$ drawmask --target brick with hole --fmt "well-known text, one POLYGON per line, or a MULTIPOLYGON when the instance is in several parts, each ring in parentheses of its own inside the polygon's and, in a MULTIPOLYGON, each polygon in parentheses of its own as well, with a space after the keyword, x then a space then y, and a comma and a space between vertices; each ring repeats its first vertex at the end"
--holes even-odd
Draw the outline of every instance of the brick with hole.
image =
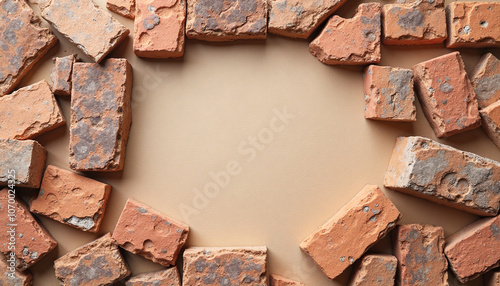
POLYGON ((165 269, 154 272, 143 273, 132 277, 125 282, 125 286, 149 286, 147 285, 156 286, 181 286, 181 282, 179 273, 177 267, 173 267, 165 269))
POLYGON ((37 142, 33 140, 0 139, 0 186, 5 186, 14 184, 16 187, 39 188, 41 183, 42 177, 45 167, 47 152, 44 147, 37 142))
POLYGON ((470 76, 470 79, 475 92, 479 108, 482 109, 492 104, 500 99, 500 60, 496 58, 493 54, 487 53, 479 60, 470 76))
POLYGON ((305 286, 305 284, 295 281, 291 280, 281 276, 272 274, 272 275, 269 276, 269 286, 305 286))
POLYGON ((54 60, 54 66, 51 72, 50 76, 52 83, 52 90, 55 95, 64 96, 70 96, 71 92, 71 88, 72 82, 71 78, 73 66, 73 64, 76 60, 76 55, 72 54, 74 55, 70 55, 63 57, 56 57, 52 60, 54 60))
POLYGON ((394 256, 386 254, 369 254, 362 257, 358 265, 354 270, 348 286, 378 286, 376 285, 385 286, 394 285, 397 266, 397 260, 394 256))

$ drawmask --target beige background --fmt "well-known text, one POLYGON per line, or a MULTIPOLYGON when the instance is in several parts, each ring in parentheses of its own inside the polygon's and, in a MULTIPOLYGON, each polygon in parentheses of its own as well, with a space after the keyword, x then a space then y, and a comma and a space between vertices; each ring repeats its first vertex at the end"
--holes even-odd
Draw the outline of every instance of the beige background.
MULTIPOLYGON (((364 120, 363 114, 362 67, 334 67, 323 65, 308 53, 308 42, 271 36, 265 41, 216 45, 194 41, 187 41, 185 58, 181 60, 150 60, 138 58, 133 54, 131 36, 112 53, 111 57, 127 57, 134 69, 133 117, 124 172, 114 174, 87 174, 91 177, 113 185, 113 189, 101 231, 98 235, 83 232, 42 217, 42 221, 59 243, 58 248, 32 268, 36 286, 58 285, 52 265, 53 260, 113 229, 127 198, 133 197, 173 217, 187 222, 192 227, 187 246, 229 246, 266 245, 269 250, 269 272, 283 275, 311 285, 346 285, 351 267, 335 281, 328 280, 298 247, 300 242, 344 205, 367 183, 381 185, 396 137, 402 135, 420 135, 436 139, 419 106, 416 123, 388 123, 364 120), (231 177, 230 183, 193 215, 182 216, 181 205, 193 207, 194 188, 201 189, 212 180, 208 173, 222 171, 233 160, 239 163, 241 173, 231 177), (295 117, 258 150, 254 159, 238 151, 238 147, 268 128, 276 111, 284 108, 295 117)), ((448 236, 478 217, 386 189, 386 193, 403 213, 402 223, 423 223, 443 226, 448 236)), ((417 63, 450 52, 442 46, 408 48, 383 46, 381 64, 408 68, 417 63)), ((480 128, 438 141, 500 161, 500 152, 480 128)), ((48 163, 68 169, 68 126, 37 138, 49 152, 48 163)), ((53 57, 79 52, 58 34, 60 42, 29 75, 20 86, 48 79, 53 57)), ((134 274, 162 268, 142 258, 128 253, 126 257, 134 274)), ((469 73, 485 49, 464 49, 462 54, 469 73)), ((359 1, 351 1, 340 10, 339 15, 351 17, 359 1)), ((65 118, 69 119, 69 98, 58 97, 65 118)), ((390 252, 389 239, 374 247, 378 251, 390 252)), ((113 14, 116 18, 133 31, 133 21, 113 14)), ((467 285, 482 285, 480 278, 467 285)), ((100 6, 105 8, 105 0, 97 0, 100 6)), ((498 57, 500 53, 496 50, 490 50, 498 57)))

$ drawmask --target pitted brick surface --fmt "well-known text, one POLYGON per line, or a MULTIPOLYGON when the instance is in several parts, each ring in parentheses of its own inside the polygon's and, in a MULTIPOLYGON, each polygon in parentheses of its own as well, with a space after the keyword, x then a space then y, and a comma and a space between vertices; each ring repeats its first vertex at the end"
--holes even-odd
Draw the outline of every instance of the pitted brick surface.
POLYGON ((359 264, 353 273, 348 286, 378 286, 376 285, 385 286, 394 285, 397 266, 397 258, 391 255, 381 254, 370 254, 362 257, 359 264))
POLYGON ((52 86, 52 90, 54 94, 64 96, 69 96, 71 93, 71 87, 72 83, 71 79, 73 64, 76 60, 76 55, 70 55, 63 57, 58 57, 54 58, 54 66, 51 72, 50 77, 53 84, 52 86))
POLYGON ((39 143, 33 140, 0 139, 0 186, 5 186, 9 184, 9 174, 12 175, 12 169, 15 173, 15 177, 14 181, 16 186, 21 187, 38 188, 40 185, 45 167, 47 152, 39 143))
POLYGON ((474 69, 470 77, 473 88, 476 95, 477 100, 479 108, 484 108, 493 103, 500 100, 500 60, 498 59, 490 53, 487 53, 479 60, 474 69))
POLYGON ((181 286, 181 283, 179 273, 176 267, 173 267, 166 269, 155 272, 144 273, 136 276, 131 277, 125 284, 125 286, 181 286))

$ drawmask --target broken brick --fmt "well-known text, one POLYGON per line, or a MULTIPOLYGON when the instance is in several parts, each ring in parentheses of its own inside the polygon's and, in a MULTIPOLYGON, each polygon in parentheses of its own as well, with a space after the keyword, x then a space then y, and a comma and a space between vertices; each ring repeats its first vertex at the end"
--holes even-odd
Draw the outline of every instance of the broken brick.
POLYGON ((224 0, 216 1, 198 0, 188 1, 187 13, 186 34, 188 38, 211 41, 228 41, 242 39, 265 39, 267 34, 267 1, 263 0, 224 0))
POLYGON ((186 249, 183 256, 184 264, 183 285, 207 285, 211 284, 222 285, 242 285, 246 284, 253 285, 267 285, 267 268, 266 263, 267 255, 267 251, 266 247, 210 247, 206 248, 200 247, 194 247, 186 249))
POLYGON ((448 263, 443 252, 445 241, 443 228, 430 225, 409 224, 407 225, 401 225, 396 228, 394 238, 394 254, 397 258, 398 264, 398 281, 397 285, 448 285, 448 263))
POLYGON ((133 199, 129 199, 126 204, 121 214, 118 222, 113 233, 113 237, 119 246, 132 253, 141 255, 146 258, 156 263, 166 266, 174 265, 180 251, 187 239, 189 231, 189 227, 183 223, 175 220, 133 199))
POLYGON ((470 77, 473 88, 476 95, 477 100, 479 108, 484 108, 498 100, 500 100, 500 61, 494 56, 490 53, 487 53, 479 60, 474 69, 470 77))
POLYGON ((447 239, 444 252, 449 261, 452 270, 456 275, 460 282, 465 283, 494 268, 500 265, 500 216, 482 219, 471 224, 465 227, 447 239))
POLYGON ((485 216, 493 216, 498 213, 500 202, 500 164, 492 160, 442 144, 426 138, 417 136, 413 137, 399 137, 396 142, 384 181, 384 186, 388 188, 419 197, 441 204, 468 212, 473 214, 485 216))
POLYGON ((500 270, 497 269, 496 271, 491 271, 486 274, 484 280, 485 280, 484 284, 485 282, 484 286, 500 286, 500 270))
POLYGON ((0 254, 0 285, 11 286, 32 286, 32 274, 27 270, 23 272, 17 271, 15 268, 15 257, 9 255, 5 256, 2 254, 0 254), (14 266, 14 269, 10 268, 14 266), (10 261, 6 260, 9 259, 10 261))
POLYGON ((423 111, 435 133, 437 137, 448 137, 461 132, 476 128, 481 124, 480 120, 477 102, 472 86, 466 73, 462 59, 459 52, 453 52, 418 64, 413 67, 417 92, 423 111))
POLYGON ((282 277, 278 275, 270 275, 269 278, 269 286, 305 286, 304 284, 299 282, 295 281, 282 277))
POLYGON ((125 284, 125 286, 144 286, 148 285, 157 286, 181 286, 180 278, 179 273, 176 267, 172 267, 170 268, 154 272, 145 273, 137 275, 130 278, 125 284))
POLYGON ((414 103, 415 99, 413 87, 413 72, 407 69, 384 66, 371 65, 365 70, 364 77, 365 109, 365 118, 371 119, 393 121, 416 121, 416 109, 414 103))
POLYGON ((78 47, 87 55, 95 61, 99 63, 113 49, 127 37, 129 30, 109 14, 102 10, 91 0, 49 0, 40 6, 42 17, 50 23, 55 29, 78 47), (85 27, 82 27, 82 19, 85 19, 85 27))
POLYGON ((55 274, 57 278, 63 281, 62 285, 66 286, 75 285, 86 286, 109 285, 118 281, 130 275, 130 269, 120 253, 119 249, 112 239, 111 235, 108 233, 101 237, 66 254, 54 261, 55 274))
POLYGON ((488 135, 498 148, 500 148, 500 100, 480 110, 480 114, 482 119, 482 127, 486 134, 488 135))
POLYGON ((351 286, 374 286, 378 285, 383 286, 390 285, 394 285, 397 265, 397 260, 395 256, 384 254, 370 254, 362 257, 359 264, 355 270, 348 285, 351 286))
POLYGON ((330 65, 362 65, 379 62, 381 58, 380 44, 381 26, 381 7, 379 3, 367 3, 359 5, 353 18, 349 19, 345 19, 335 15, 330 19, 318 37, 311 42, 309 48, 310 53, 319 59, 322 63, 330 65))
POLYGON ((134 40, 134 52, 138 57, 157 58, 171 58, 182 57, 184 53, 185 35, 186 0, 137 0, 136 5, 137 10, 134 25, 135 29, 134 40))
POLYGON ((300 248, 313 259, 320 268, 330 279, 334 279, 359 258, 373 245, 382 238, 393 228, 401 216, 399 211, 377 186, 373 185, 367 185, 346 205, 341 209, 329 220, 322 226, 309 236, 300 244, 300 248))
POLYGON ((102 221, 110 192, 111 186, 63 169, 49 165, 46 169, 38 196, 30 204, 30 211, 38 214, 43 215, 60 222, 85 231, 94 232, 98 231, 102 221))
POLYGON ((15 185, 20 187, 39 188, 44 170, 47 154, 46 150, 37 142, 33 140, 0 139, 0 185, 11 185, 13 181, 15 185))
POLYGON ((71 93, 71 77, 73 66, 73 64, 76 60, 76 55, 70 55, 63 57, 58 57, 54 58, 54 66, 52 70, 50 75, 52 83, 52 90, 55 95, 65 96, 69 96, 71 93))
POLYGON ((106 5, 107 9, 120 15, 128 18, 133 19, 135 18, 135 4, 136 6, 135 0, 107 0, 106 5))
POLYGON ((75 63, 72 76, 73 83, 72 87, 71 110, 70 143, 70 167, 75 170, 82 171, 119 171, 123 169, 126 148, 131 122, 131 111, 130 107, 132 86, 132 68, 126 59, 107 59, 104 64, 84 63, 75 63))
POLYGON ((478 48, 483 47, 500 47, 500 21, 499 17, 500 9, 500 3, 494 2, 452 2, 447 5, 446 9, 448 33, 447 48, 472 47, 478 48))
POLYGON ((2 51, 0 54, 0 96, 10 93, 17 85, 21 80, 33 67, 58 41, 56 37, 47 29, 42 27, 41 21, 33 12, 26 2, 21 0, 0 0, 0 32, 3 36, 0 40, 0 47, 2 51))

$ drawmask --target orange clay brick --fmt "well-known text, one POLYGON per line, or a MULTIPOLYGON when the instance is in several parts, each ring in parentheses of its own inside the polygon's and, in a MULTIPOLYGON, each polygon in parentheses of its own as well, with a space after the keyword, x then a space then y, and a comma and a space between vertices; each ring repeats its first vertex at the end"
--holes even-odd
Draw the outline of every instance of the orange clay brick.
POLYGON ((473 88, 477 98, 479 108, 484 108, 493 103, 500 100, 500 61, 494 56, 489 52, 482 57, 476 65, 470 77, 473 88))
POLYGON ((44 170, 47 154, 46 150, 37 142, 33 140, 0 139, 0 186, 5 186, 14 183, 17 187, 39 188, 44 170))
POLYGON ((500 100, 480 110, 480 114, 482 119, 482 127, 486 134, 488 135, 498 148, 500 148, 500 100))
POLYGON ((299 282, 294 281, 283 277, 278 275, 270 275, 269 278, 269 286, 305 286, 305 285, 299 282))
POLYGON ((154 272, 145 273, 134 276, 129 279, 125 284, 125 286, 149 286, 147 285, 156 286, 181 286, 181 283, 179 273, 176 267, 172 267, 170 268, 154 272))
POLYGON ((370 254, 362 257, 359 264, 355 269, 349 282, 348 286, 376 286, 378 285, 383 286, 394 285, 394 281, 397 267, 397 260, 395 256, 384 254, 370 254))
POLYGON ((23 272, 17 271, 15 268, 15 257, 13 256, 0 254, 0 285, 5 286, 32 286, 32 274, 27 270, 23 272))
POLYGON ((71 87, 72 83, 71 79, 73 64, 76 60, 76 56, 75 54, 63 57, 58 57, 54 58, 54 66, 52 70, 50 75, 52 83, 52 90, 55 95, 66 96, 70 96, 71 92, 71 87))
POLYGON ((133 19, 135 18, 135 9, 136 1, 134 0, 107 0, 106 4, 106 8, 111 11, 116 13, 122 16, 133 19))

